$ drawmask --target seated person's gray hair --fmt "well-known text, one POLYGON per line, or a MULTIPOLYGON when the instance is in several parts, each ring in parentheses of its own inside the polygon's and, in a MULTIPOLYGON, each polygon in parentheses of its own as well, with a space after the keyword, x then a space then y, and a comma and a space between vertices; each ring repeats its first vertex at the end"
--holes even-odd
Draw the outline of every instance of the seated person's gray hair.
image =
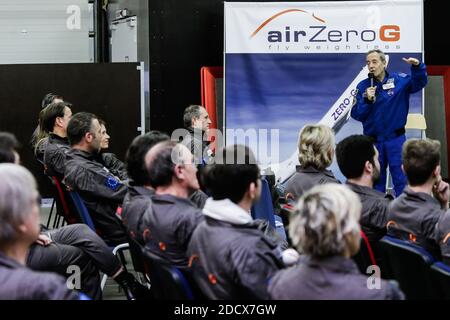
POLYGON ((0 165, 0 244, 9 244, 14 242, 17 238, 19 234, 17 229, 19 225, 26 221, 27 217, 32 211, 33 203, 36 198, 36 181, 30 172, 22 166, 8 163, 4 163, 0 165))
POLYGON ((357 195, 346 186, 332 183, 316 186, 303 195, 300 199, 292 216, 289 228, 289 233, 293 243, 298 251, 314 257, 327 257, 337 255, 343 255, 347 247, 345 235, 349 233, 355 233, 359 238, 360 227, 359 222, 361 211, 361 204, 357 195))

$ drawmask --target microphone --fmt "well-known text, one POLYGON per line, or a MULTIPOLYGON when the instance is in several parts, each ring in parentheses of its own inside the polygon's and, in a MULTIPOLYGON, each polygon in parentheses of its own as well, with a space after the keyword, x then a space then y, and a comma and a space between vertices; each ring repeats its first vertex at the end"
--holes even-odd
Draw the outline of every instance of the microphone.
POLYGON ((374 74, 375 73, 371 72, 369 73, 368 74, 368 78, 370 79, 371 87, 375 86, 374 85, 374 74))

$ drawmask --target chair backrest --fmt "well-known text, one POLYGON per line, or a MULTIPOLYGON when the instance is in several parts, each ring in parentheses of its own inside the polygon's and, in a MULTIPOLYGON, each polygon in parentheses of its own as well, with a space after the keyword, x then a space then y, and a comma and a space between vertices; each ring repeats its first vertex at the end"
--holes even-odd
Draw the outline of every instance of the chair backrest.
POLYGON ((156 299, 181 300, 193 300, 194 298, 192 291, 187 280, 181 271, 177 268, 171 265, 163 259, 151 253, 147 250, 142 250, 146 272, 150 279, 153 293, 156 299))
POLYGON ((439 288, 439 298, 444 299, 450 300, 450 266, 445 264, 442 262, 435 262, 431 267, 431 276, 433 283, 435 287, 439 288))
POLYGON ((133 264, 134 270, 138 272, 145 273, 145 267, 144 258, 142 253, 143 247, 140 243, 133 238, 129 236, 128 239, 131 259, 133 264))
POLYGON ((271 195, 269 185, 266 179, 261 179, 262 185, 261 196, 258 202, 253 205, 251 209, 251 214, 254 219, 262 219, 267 220, 272 227, 276 229, 273 204, 271 195))
POLYGON ((399 283, 402 290, 405 294, 407 299, 432 299, 437 297, 437 293, 436 288, 431 284, 430 266, 435 260, 433 256, 423 248, 407 241, 394 238, 389 236, 385 236, 380 240, 379 247, 382 256, 384 269, 381 272, 388 272, 390 277, 396 279, 399 283))
POLYGON ((68 224, 72 224, 79 223, 80 221, 80 217, 75 214, 74 213, 70 202, 69 201, 68 191, 64 187, 56 176, 52 176, 51 178, 53 181, 57 191, 58 198, 61 203, 63 214, 68 224))
POLYGON ((80 195, 75 191, 69 191, 69 193, 77 210, 80 217, 81 221, 85 224, 92 230, 96 233, 96 229, 92 219, 86 206, 80 195))
POLYGON ((378 265, 375 256, 374 251, 365 233, 361 230, 360 233, 361 234, 361 238, 360 249, 356 255, 352 257, 353 259, 356 263, 361 273, 366 274, 367 270, 368 267, 374 265, 378 265))

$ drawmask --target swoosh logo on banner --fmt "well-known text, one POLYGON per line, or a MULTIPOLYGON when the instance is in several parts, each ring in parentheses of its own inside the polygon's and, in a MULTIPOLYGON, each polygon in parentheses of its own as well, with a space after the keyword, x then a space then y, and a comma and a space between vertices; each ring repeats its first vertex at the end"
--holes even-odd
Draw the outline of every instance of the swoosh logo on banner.
MULTIPOLYGON (((287 13, 294 12, 300 12, 308 14, 310 13, 306 11, 299 9, 288 9, 283 11, 282 11, 272 16, 266 20, 251 34, 250 38, 254 37, 259 31, 269 23, 275 19, 287 13)), ((321 22, 325 23, 325 20, 322 19, 318 17, 313 13, 312 16, 315 19, 321 22)))

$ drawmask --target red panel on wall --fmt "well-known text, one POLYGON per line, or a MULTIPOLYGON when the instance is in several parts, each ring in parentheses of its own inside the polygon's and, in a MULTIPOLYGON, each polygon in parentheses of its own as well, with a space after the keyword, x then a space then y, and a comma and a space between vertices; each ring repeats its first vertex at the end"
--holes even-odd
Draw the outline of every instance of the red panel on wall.
POLYGON ((217 121, 216 90, 216 78, 223 78, 223 67, 201 67, 201 98, 202 104, 206 109, 212 121, 211 128, 217 129, 217 121))
POLYGON ((427 66, 427 72, 429 76, 443 76, 444 94, 445 112, 446 126, 447 148, 447 154, 449 160, 450 158, 450 66, 427 66))

